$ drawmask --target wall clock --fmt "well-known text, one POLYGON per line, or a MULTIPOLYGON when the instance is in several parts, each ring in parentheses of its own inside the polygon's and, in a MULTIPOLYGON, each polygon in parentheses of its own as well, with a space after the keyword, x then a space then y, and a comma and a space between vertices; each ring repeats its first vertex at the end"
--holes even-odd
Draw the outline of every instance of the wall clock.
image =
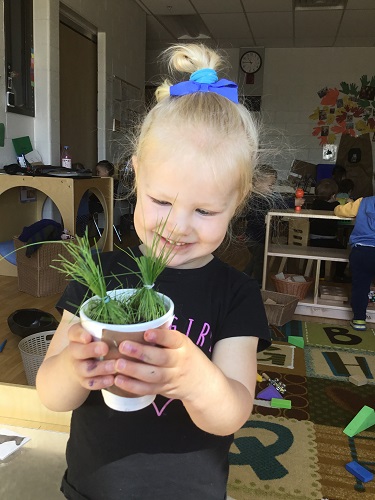
POLYGON ((240 66, 241 68, 245 73, 252 74, 256 73, 261 68, 262 64, 262 59, 261 55, 257 52, 252 50, 249 50, 242 55, 240 59, 240 66))

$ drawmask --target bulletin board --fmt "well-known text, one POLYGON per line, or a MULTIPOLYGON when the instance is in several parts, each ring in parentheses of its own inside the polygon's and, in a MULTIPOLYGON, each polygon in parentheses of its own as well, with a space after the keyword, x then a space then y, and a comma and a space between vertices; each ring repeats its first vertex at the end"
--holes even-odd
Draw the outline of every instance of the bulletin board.
POLYGON ((143 109, 143 103, 141 90, 134 85, 116 76, 113 76, 112 81, 112 91, 113 101, 112 103, 113 131, 119 132, 124 129, 134 126, 138 119, 143 109))
POLYGON ((112 128, 111 155, 115 162, 124 157, 124 147, 126 150, 126 140, 132 130, 139 122, 144 110, 143 94, 140 88, 113 74, 106 83, 109 88, 109 94, 111 98, 112 128))

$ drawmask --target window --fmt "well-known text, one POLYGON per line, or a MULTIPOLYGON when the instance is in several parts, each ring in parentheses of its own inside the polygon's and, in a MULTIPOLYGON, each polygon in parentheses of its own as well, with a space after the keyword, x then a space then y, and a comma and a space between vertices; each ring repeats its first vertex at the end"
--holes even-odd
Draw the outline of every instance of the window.
POLYGON ((4 0, 5 39, 6 89, 6 97, 7 111, 35 117, 34 100, 34 68, 33 45, 33 0, 4 0))

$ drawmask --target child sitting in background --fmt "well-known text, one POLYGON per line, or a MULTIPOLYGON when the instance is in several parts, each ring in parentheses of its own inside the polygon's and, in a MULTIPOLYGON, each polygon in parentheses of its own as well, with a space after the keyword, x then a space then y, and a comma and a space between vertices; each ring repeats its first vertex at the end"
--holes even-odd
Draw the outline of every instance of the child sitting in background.
MULTIPOLYGON (((338 225, 337 220, 330 219, 310 218, 310 246, 317 247, 333 248, 344 249, 345 247, 337 238, 338 225)), ((323 179, 316 187, 315 191, 316 197, 312 204, 312 210, 332 211, 340 204, 336 199, 336 195, 338 191, 338 184, 332 179, 323 179)), ((344 274, 346 266, 346 262, 336 262, 336 274, 333 281, 345 282, 349 280, 344 274)), ((322 273, 324 273, 324 262, 322 262, 322 273)))
POLYGON ((97 163, 97 164, 94 169, 94 175, 101 177, 112 177, 114 174, 114 166, 110 161, 106 160, 102 160, 97 163))
POLYGON ((351 194, 354 188, 354 183, 351 179, 345 178, 347 179, 344 179, 338 183, 338 193, 336 196, 337 201, 342 205, 346 203, 351 200, 351 194))
POLYGON ((332 180, 336 182, 338 185, 342 180, 346 179, 346 169, 340 165, 335 165, 332 172, 332 180))
POLYGON ((254 174, 253 185, 253 193, 249 200, 249 209, 246 215, 246 232, 247 246, 250 253, 250 261, 244 272, 257 280, 260 286, 262 285, 265 240, 266 230, 265 220, 268 212, 273 209, 286 209, 297 206, 301 206, 305 203, 305 198, 294 198, 296 197, 283 198, 279 193, 275 193, 274 189, 277 179, 277 171, 272 167, 268 165, 262 165, 259 170, 254 174))
MULTIPOLYGON (((115 172, 114 165, 108 160, 100 160, 96 165, 93 170, 93 175, 103 178, 104 177, 112 177, 115 172)), ((95 194, 91 194, 89 198, 89 213, 93 216, 104 211, 104 208, 95 194)), ((114 181, 114 200, 116 199, 116 195, 118 187, 118 181, 116 178, 114 181)))

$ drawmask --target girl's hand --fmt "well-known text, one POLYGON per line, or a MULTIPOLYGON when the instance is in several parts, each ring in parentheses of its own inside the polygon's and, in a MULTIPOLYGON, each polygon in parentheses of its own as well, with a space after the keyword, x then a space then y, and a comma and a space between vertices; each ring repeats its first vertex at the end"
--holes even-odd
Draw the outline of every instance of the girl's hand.
POLYGON ((175 330, 163 329, 147 330, 144 335, 144 339, 152 345, 141 344, 127 340, 119 344, 119 352, 127 358, 116 359, 115 367, 117 374, 114 381, 115 385, 122 389, 138 395, 160 394, 166 397, 183 400, 193 397, 195 387, 199 387, 199 382, 204 375, 204 369, 210 362, 203 352, 185 335, 175 330))
POLYGON ((92 336, 78 323, 69 328, 68 333, 69 344, 67 348, 74 374, 82 387, 91 390, 97 390, 109 387, 114 384, 115 366, 115 360, 104 360, 97 359, 107 355, 109 350, 106 343, 99 341, 94 341, 92 336))

